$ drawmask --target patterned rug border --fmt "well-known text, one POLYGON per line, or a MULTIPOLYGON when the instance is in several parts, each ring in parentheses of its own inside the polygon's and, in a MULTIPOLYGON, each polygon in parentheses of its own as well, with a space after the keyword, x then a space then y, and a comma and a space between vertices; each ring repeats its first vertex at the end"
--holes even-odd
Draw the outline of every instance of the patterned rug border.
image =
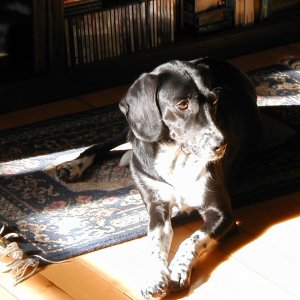
POLYGON ((33 122, 33 123, 17 126, 17 127, 0 130, 0 134, 6 134, 6 135, 14 133, 19 133, 20 129, 25 130, 35 129, 38 127, 40 129, 55 125, 54 123, 64 121, 64 122, 77 121, 89 117, 96 116, 100 113, 111 112, 113 108, 120 116, 120 120, 121 118, 125 125, 127 120, 123 117, 123 114, 119 111, 117 102, 112 104, 108 104, 100 107, 92 107, 86 110, 68 114, 60 116, 55 117, 51 117, 47 119, 33 122))

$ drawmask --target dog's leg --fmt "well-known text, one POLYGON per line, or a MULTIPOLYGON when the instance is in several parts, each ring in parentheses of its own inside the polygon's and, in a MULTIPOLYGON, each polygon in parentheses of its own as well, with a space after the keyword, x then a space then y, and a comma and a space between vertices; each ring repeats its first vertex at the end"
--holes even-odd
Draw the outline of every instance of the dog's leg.
POLYGON ((149 269, 147 271, 148 275, 148 279, 145 286, 142 290, 143 297, 147 299, 157 298, 161 298, 165 296, 169 287, 170 277, 168 267, 168 256, 173 235, 173 230, 171 225, 169 204, 162 205, 164 204, 151 203, 148 208, 150 217, 148 232, 148 238, 150 254, 149 269))
POLYGON ((214 207, 212 207, 200 212, 202 215, 205 222, 203 227, 195 232, 181 244, 175 256, 170 264, 169 268, 171 276, 170 290, 177 291, 189 287, 191 272, 197 258, 206 252, 209 252, 217 246, 219 240, 228 232, 234 229, 236 225, 231 215, 227 216, 220 210, 214 207))
POLYGON ((65 182, 71 182, 75 181, 84 173, 86 169, 94 163, 94 161, 98 160, 102 158, 112 149, 117 146, 126 142, 127 138, 128 129, 127 128, 119 134, 112 138, 100 144, 96 144, 87 149, 79 155, 76 159, 59 164, 55 169, 55 175, 58 180, 65 182))

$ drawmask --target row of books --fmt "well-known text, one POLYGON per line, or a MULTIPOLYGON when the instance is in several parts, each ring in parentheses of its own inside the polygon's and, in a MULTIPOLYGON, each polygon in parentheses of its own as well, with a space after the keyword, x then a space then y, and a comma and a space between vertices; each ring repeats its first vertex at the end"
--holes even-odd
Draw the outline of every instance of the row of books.
POLYGON ((137 1, 123 1, 123 5, 105 7, 104 4, 101 9, 95 7, 87 11, 82 7, 80 11, 78 7, 70 7, 69 10, 65 8, 65 21, 64 19, 65 31, 66 51, 67 63, 69 67, 85 64, 94 63, 101 60, 123 55, 139 50, 154 48, 167 43, 174 41, 176 21, 175 13, 176 5, 175 7, 176 0, 141 0, 137 1))
POLYGON ((289 9, 299 6, 300 0, 288 0, 284 1, 276 0, 113 0, 64 0, 65 8, 65 34, 67 63, 69 67, 92 63, 138 51, 159 47, 175 40, 175 33, 180 23, 180 28, 189 31, 191 28, 198 33, 203 33, 225 29, 235 26, 247 26, 258 20, 263 21, 273 13, 274 7, 279 11, 284 8, 289 9))
POLYGON ((203 33, 227 28, 235 26, 246 26, 252 24, 257 20, 262 21, 266 19, 270 16, 270 11, 274 1, 270 0, 227 0, 223 1, 211 0, 183 0, 183 23, 194 28, 199 33, 203 33))
POLYGON ((183 0, 183 7, 184 11, 188 11, 192 13, 199 13, 213 9, 225 6, 226 5, 226 1, 208 0, 183 0))
POLYGON ((183 18, 185 26, 188 28, 192 27, 194 29, 199 33, 204 33, 223 29, 232 27, 234 23, 234 9, 228 5, 226 1, 206 0, 183 0, 183 18))

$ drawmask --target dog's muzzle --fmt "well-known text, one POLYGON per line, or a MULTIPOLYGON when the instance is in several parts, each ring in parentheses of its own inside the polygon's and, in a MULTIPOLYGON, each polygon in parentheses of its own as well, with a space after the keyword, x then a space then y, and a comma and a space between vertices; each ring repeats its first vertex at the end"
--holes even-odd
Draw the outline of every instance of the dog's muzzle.
POLYGON ((220 159, 224 156, 225 153, 227 148, 227 144, 225 143, 219 143, 216 145, 207 145, 197 146, 181 145, 181 149, 186 155, 193 154, 200 157, 207 159, 207 161, 214 161, 220 159))

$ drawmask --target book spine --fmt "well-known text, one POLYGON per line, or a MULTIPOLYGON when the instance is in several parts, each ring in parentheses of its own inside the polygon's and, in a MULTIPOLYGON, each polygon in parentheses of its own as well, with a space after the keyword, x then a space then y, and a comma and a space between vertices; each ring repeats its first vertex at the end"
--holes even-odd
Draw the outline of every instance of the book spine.
POLYGON ((122 50, 121 54, 124 55, 126 52, 127 54, 127 44, 126 27, 125 13, 125 9, 124 7, 120 7, 120 37, 122 45, 122 50))
POLYGON ((104 45, 105 53, 105 57, 108 58, 110 57, 109 41, 108 34, 108 23, 107 10, 105 11, 103 11, 103 20, 102 18, 103 24, 103 35, 104 45))
POLYGON ((96 23, 95 21, 96 17, 96 12, 94 12, 90 14, 91 33, 92 42, 93 46, 93 61, 99 61, 98 54, 97 40, 96 23))
POLYGON ((142 10, 142 5, 140 4, 138 5, 136 5, 136 11, 137 25, 138 43, 138 50, 144 49, 143 48, 143 41, 142 34, 143 36, 142 21, 142 13, 141 8, 142 10))
POLYGON ((87 63, 86 62, 86 47, 84 31, 84 25, 83 16, 78 16, 77 19, 78 37, 78 41, 79 49, 78 47, 79 57, 79 64, 87 63))
POLYGON ((268 18, 270 14, 270 0, 260 0, 262 1, 261 8, 261 20, 264 20, 268 18))
POLYGON ((106 19, 106 34, 107 48, 108 50, 107 54, 108 58, 113 57, 114 55, 114 48, 112 36, 112 25, 111 14, 111 10, 109 9, 107 9, 105 13, 106 19))
POLYGON ((149 5, 145 2, 143 2, 140 6, 141 24, 141 35, 142 45, 142 49, 148 49, 148 33, 147 28, 148 24, 147 13, 147 5, 149 5))
POLYGON ((105 32, 105 28, 104 11, 100 11, 102 12, 99 12, 99 22, 100 33, 101 47, 101 55, 102 59, 105 59, 106 57, 106 49, 105 32))
POLYGON ((88 14, 85 16, 86 34, 86 35, 88 43, 88 57, 89 63, 93 62, 94 60, 93 44, 92 31, 91 20, 91 16, 92 15, 88 14))
POLYGON ((157 4, 156 19, 157 17, 157 30, 158 42, 157 46, 159 46, 162 44, 164 37, 164 29, 163 31, 164 24, 164 20, 162 4, 162 0, 156 0, 157 4))
POLYGON ((69 24, 69 20, 65 19, 64 21, 64 25, 65 41, 66 60, 67 66, 70 67, 72 66, 71 57, 72 59, 71 50, 71 44, 70 37, 71 37, 70 33, 69 24))
POLYGON ((244 5, 245 9, 244 16, 245 17, 244 22, 245 25, 249 25, 254 23, 254 0, 244 0, 244 5))
POLYGON ((159 46, 166 42, 166 30, 165 32, 166 22, 165 8, 166 2, 168 0, 155 0, 156 4, 156 10, 154 11, 155 15, 156 23, 156 30, 157 42, 156 46, 159 46))
POLYGON ((206 0, 183 0, 183 9, 190 12, 194 13, 198 13, 212 9, 224 6, 226 5, 226 1, 206 0))
POLYGON ((173 42, 174 42, 175 38, 175 29, 177 25, 176 15, 177 17, 176 8, 176 2, 178 1, 171 0, 170 3, 170 36, 170 41, 173 42))
POLYGON ((108 10, 109 26, 109 36, 110 42, 111 54, 110 52, 111 57, 117 56, 116 55, 116 45, 114 33, 115 24, 114 15, 114 9, 110 9, 112 10, 108 10))
POLYGON ((98 61, 100 61, 102 59, 101 54, 101 40, 99 24, 99 12, 96 12, 94 17, 95 27, 95 39, 96 55, 98 61))
POLYGON ((138 20, 136 12, 136 6, 135 2, 132 6, 131 10, 132 16, 132 23, 133 35, 134 47, 135 51, 139 50, 139 36, 138 29, 139 25, 138 24, 138 20))
POLYGON ((239 0, 235 0, 234 5, 234 12, 235 26, 239 26, 240 25, 239 10, 239 0))

